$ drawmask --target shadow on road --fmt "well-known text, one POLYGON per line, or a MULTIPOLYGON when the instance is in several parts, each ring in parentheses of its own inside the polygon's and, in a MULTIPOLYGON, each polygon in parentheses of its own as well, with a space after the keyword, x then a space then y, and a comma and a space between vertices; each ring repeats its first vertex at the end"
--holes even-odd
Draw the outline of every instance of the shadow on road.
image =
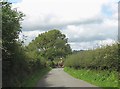
MULTIPOLYGON (((56 76, 51 72, 50 72, 44 76, 43 77, 38 83, 37 86, 38 87, 57 87, 53 85, 55 84, 51 82, 49 82, 49 80, 50 76, 56 76), (48 80, 48 81, 47 82, 47 80, 48 80)), ((64 87, 65 86, 58 86, 60 87, 64 87)), ((54 69, 56 69, 55 67, 54 69)), ((54 80, 54 79, 53 78, 53 80, 54 80)), ((53 88, 51 88, 51 89, 52 89, 53 88)), ((65 89, 66 89, 67 88, 65 88, 65 89)))

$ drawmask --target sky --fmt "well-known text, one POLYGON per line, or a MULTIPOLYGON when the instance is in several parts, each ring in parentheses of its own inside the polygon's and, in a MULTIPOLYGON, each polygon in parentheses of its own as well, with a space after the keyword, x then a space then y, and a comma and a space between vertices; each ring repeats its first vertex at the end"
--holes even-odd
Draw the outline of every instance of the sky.
POLYGON ((118 1, 120 0, 9 0, 9 2, 13 2, 12 8, 16 8, 19 10, 17 11, 22 11, 26 16, 25 15, 24 19, 21 24, 22 28, 22 32, 19 37, 20 37, 21 40, 23 40, 23 35, 27 36, 25 42, 26 45, 37 36, 42 33, 53 29, 57 29, 67 36, 68 40, 68 42, 73 50, 79 50, 88 49, 92 49, 101 45, 111 44, 115 42, 117 40, 118 32, 118 1))

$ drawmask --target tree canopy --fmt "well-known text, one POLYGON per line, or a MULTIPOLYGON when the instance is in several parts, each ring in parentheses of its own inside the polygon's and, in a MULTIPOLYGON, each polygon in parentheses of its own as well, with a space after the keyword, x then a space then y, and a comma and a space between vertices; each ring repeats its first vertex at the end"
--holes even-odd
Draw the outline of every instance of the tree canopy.
POLYGON ((67 57, 65 56, 71 53, 71 49, 69 43, 68 45, 68 40, 64 34, 62 34, 59 30, 53 29, 55 30, 50 30, 50 31, 37 35, 39 36, 34 39, 36 40, 34 40, 29 44, 28 48, 32 50, 36 50, 39 54, 40 55, 46 57, 46 59, 51 60, 57 59, 58 58, 62 58, 67 57))

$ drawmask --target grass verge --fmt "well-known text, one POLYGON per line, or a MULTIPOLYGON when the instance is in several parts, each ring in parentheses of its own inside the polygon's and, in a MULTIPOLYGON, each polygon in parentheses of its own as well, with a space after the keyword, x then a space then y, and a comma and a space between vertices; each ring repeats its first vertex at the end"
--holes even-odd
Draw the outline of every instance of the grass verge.
MULTIPOLYGON (((118 87, 118 73, 114 71, 112 72, 106 71, 96 70, 92 70, 82 69, 78 70, 71 68, 65 67, 64 70, 66 72, 72 76, 79 79, 84 80, 94 85, 101 87, 103 87, 103 89, 107 89, 107 87, 118 87)), ((116 89, 118 88, 113 88, 116 89)))
POLYGON ((36 87, 36 85, 41 78, 51 70, 51 68, 44 68, 42 69, 41 69, 37 71, 32 75, 28 76, 24 81, 22 85, 24 87, 36 87))

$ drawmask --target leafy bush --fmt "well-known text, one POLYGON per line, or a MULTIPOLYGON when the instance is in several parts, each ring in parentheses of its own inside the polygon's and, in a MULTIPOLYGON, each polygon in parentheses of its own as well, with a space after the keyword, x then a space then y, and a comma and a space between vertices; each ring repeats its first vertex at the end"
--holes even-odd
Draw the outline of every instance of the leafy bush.
POLYGON ((32 51, 31 49, 34 49, 34 47, 30 47, 32 48, 29 50, 28 51, 26 46, 25 48, 19 40, 18 41, 19 37, 19 33, 21 32, 21 26, 20 21, 22 21, 24 16, 23 13, 13 9, 11 9, 11 4, 3 1, 4 2, 0 2, 0 5, 2 5, 2 76, 2 86, 5 87, 21 87, 24 80, 23 79, 30 75, 31 75, 38 70, 42 69, 42 67, 46 67, 45 65, 45 61, 41 60, 42 58, 38 56, 37 52, 36 51, 32 51))
POLYGON ((118 44, 114 44, 111 46, 103 46, 103 47, 91 50, 88 50, 84 51, 71 55, 68 56, 65 61, 65 66, 69 67, 80 68, 85 68, 94 69, 109 70, 107 69, 112 70, 117 70, 118 72, 118 63, 120 60, 120 58, 118 52, 118 44))

